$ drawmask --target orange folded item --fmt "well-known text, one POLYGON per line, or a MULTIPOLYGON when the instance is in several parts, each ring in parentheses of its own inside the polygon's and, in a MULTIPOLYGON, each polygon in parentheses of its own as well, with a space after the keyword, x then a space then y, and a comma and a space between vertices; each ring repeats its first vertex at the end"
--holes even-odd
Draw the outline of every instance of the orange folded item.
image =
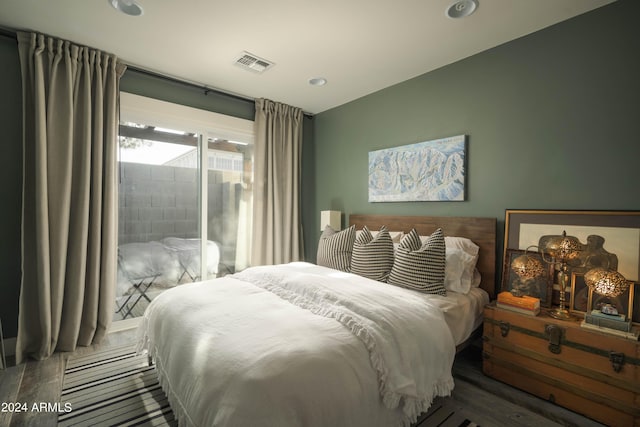
POLYGON ((513 296, 509 291, 505 291, 498 294, 497 300, 499 303, 513 306, 531 310, 539 310, 540 306, 540 299, 535 297, 529 296, 523 296, 519 297, 513 296))

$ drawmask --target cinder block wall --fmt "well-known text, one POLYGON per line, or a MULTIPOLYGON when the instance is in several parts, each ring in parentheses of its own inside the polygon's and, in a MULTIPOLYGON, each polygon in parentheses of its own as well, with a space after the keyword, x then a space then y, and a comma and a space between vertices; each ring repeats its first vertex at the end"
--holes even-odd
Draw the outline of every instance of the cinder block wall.
MULTIPOLYGON (((197 170, 190 168, 132 163, 120 163, 119 204, 119 244, 138 242, 158 241, 166 237, 199 238, 198 224, 199 220, 197 170)), ((241 184, 225 182, 221 171, 208 170, 208 239, 218 243, 221 251, 220 263, 225 272, 233 272, 235 268, 235 260, 239 204, 243 190, 241 184)))
POLYGON ((160 240, 165 237, 198 238, 198 200, 197 169, 181 168, 171 166, 151 165, 132 163, 120 163, 119 210, 119 244, 160 240))

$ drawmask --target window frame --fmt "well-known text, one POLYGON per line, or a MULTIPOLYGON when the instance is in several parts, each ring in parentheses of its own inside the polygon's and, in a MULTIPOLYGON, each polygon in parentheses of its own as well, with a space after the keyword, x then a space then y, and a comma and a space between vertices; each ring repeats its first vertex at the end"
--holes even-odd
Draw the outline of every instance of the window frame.
MULTIPOLYGON (((120 121, 139 123, 172 129, 183 129, 198 133, 199 179, 199 207, 200 214, 199 223, 201 248, 201 259, 207 260, 208 220, 207 203, 203 203, 208 197, 208 183, 207 174, 203 172, 208 170, 208 156, 202 155, 203 151, 206 152, 208 137, 213 136, 254 145, 254 125, 253 121, 195 108, 125 92, 120 92, 120 121)), ((200 266, 200 277, 207 277, 207 265, 203 262, 200 266)))

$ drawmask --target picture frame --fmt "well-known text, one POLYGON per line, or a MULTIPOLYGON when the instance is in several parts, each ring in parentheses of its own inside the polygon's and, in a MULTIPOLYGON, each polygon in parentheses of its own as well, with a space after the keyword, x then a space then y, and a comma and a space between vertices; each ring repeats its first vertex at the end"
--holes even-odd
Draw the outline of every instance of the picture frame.
POLYGON ((633 297, 633 301, 632 322, 635 324, 640 326, 640 282, 634 282, 632 285, 634 289, 633 297))
POLYGON ((466 201, 466 167, 467 135, 457 135, 443 138, 425 141, 372 151, 368 152, 368 202, 454 201, 466 201))
POLYGON ((523 294, 539 298, 541 307, 550 308, 552 297, 553 272, 549 265, 542 260, 542 256, 539 252, 535 252, 517 249, 508 249, 504 258, 501 290, 510 292, 515 289, 519 289, 523 294), (513 260, 525 254, 539 261, 544 267, 544 275, 537 278, 524 280, 517 275, 515 271, 511 268, 513 260))
POLYGON ((583 317, 587 313, 589 298, 589 289, 584 279, 584 274, 582 273, 572 272, 571 277, 571 286, 569 308, 570 313, 579 317, 583 317))
POLYGON ((627 319, 633 319, 634 291, 633 282, 624 293, 617 297, 613 298, 597 294, 591 288, 589 291, 589 297, 587 307, 587 312, 589 313, 594 309, 600 309, 601 305, 606 303, 610 303, 615 306, 619 313, 625 315, 627 319))
MULTIPOLYGON (((507 251, 513 249, 524 250, 532 246, 538 249, 541 236, 560 235, 564 231, 570 236, 574 236, 588 248, 591 243, 590 236, 598 237, 599 250, 603 250, 610 255, 615 255, 610 258, 616 261, 602 266, 611 268, 621 273, 626 279, 635 283, 640 282, 640 211, 569 210, 551 210, 507 209, 505 213, 505 226, 503 250, 503 260, 507 255, 507 251)), ((569 273, 584 273, 592 267, 583 259, 582 265, 569 265, 569 273)), ((634 292, 633 306, 640 310, 640 296, 640 292, 634 292)), ((640 324, 640 315, 635 319, 640 324)))

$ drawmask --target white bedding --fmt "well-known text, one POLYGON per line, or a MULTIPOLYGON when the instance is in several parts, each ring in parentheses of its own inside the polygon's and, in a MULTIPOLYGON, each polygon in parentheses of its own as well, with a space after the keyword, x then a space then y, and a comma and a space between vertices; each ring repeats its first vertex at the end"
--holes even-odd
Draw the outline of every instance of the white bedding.
POLYGON ((491 301, 487 292, 480 288, 471 288, 467 294, 459 293, 448 291, 446 296, 432 295, 428 297, 444 312, 445 320, 451 331, 456 345, 461 344, 469 338, 474 330, 480 326, 483 320, 483 314, 484 306, 491 301))
POLYGON ((294 263, 273 267, 254 267, 232 276, 182 286, 165 291, 150 304, 140 328, 140 350, 146 349, 155 360, 160 381, 182 426, 406 426, 431 405, 434 396, 450 394, 454 384, 451 371, 456 345, 467 334, 469 325, 477 322, 476 313, 463 319, 453 308, 457 303, 474 310, 483 300, 476 292, 438 297, 404 289, 307 263, 294 263))

